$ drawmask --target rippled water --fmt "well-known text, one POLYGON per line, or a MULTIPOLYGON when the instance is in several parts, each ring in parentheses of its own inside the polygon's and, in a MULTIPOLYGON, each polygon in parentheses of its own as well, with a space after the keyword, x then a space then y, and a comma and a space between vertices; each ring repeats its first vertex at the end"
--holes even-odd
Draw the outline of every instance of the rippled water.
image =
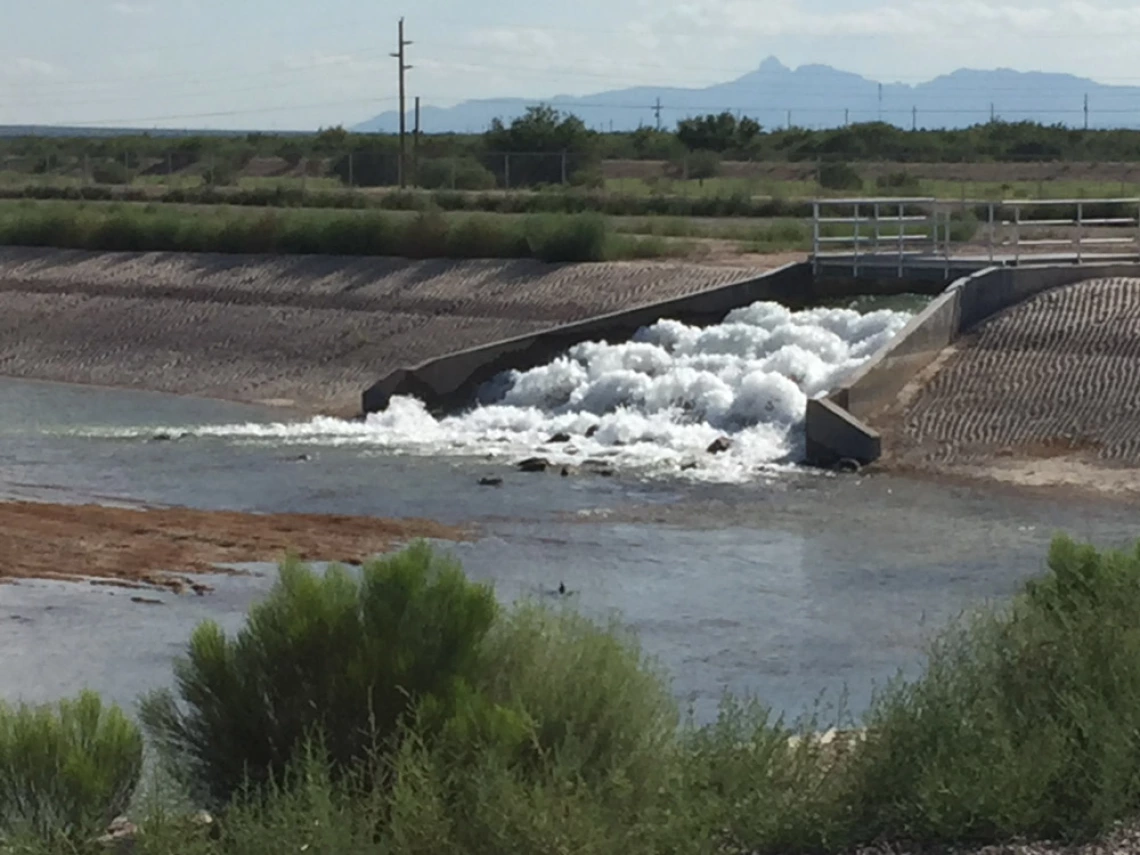
MULTIPOLYGON (((544 597, 563 580, 575 593, 570 601, 590 615, 619 614, 674 674, 676 693, 707 717, 724 690, 755 692, 782 710, 800 711, 826 690, 834 697, 847 684, 854 708, 865 704, 873 682, 919 666, 924 635, 969 605, 1007 595, 1039 568, 1050 536, 1059 528, 1110 546, 1128 544, 1136 533, 1128 508, 1064 499, 1052 500, 887 478, 838 477, 788 469, 736 485, 639 478, 560 477, 517 473, 500 458, 395 456, 380 448, 276 436, 210 434, 208 426, 283 423, 281 412, 159 395, 0 381, 0 496, 70 501, 150 502, 263 511, 299 510, 409 516, 478 523, 482 539, 453 547, 473 577, 493 581, 502 598, 544 597), (168 443, 146 438, 168 424, 193 427, 196 436, 168 443), (481 488, 476 481, 491 472, 505 477, 502 489, 481 488)), ((260 567, 261 576, 212 579, 218 593, 202 599, 161 595, 163 607, 131 603, 128 592, 86 585, 33 581, 0 587, 0 696, 47 700, 89 685, 128 703, 142 690, 168 682, 170 658, 179 652, 196 620, 211 616, 236 629, 246 608, 272 581, 271 567, 260 567)))

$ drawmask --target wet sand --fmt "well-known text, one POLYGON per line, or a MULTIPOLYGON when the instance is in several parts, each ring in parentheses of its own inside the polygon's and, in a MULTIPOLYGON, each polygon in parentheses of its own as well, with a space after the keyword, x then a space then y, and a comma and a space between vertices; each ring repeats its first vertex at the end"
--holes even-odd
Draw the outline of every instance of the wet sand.
POLYGON ((46 249, 0 248, 0 376, 138 389, 287 407, 348 417, 359 413, 361 392, 390 371, 458 350, 744 279, 787 262, 786 256, 754 257, 743 265, 642 262, 551 265, 529 260, 406 261, 401 259, 153 253, 101 253, 46 249))
POLYGON ((262 514, 178 508, 137 509, 96 505, 65 505, 29 502, 0 502, 0 582, 22 578, 99 579, 193 591, 198 585, 179 575, 218 572, 218 565, 252 562, 277 562, 290 552, 306 560, 325 560, 355 564, 417 538, 462 541, 471 538, 471 531, 420 519, 391 520, 360 516, 309 514, 262 514))
POLYGON ((1140 279, 1119 278, 1092 280, 1047 292, 1008 309, 949 347, 901 393, 895 405, 871 421, 882 432, 885 455, 878 467, 898 473, 988 481, 1035 489, 1057 489, 1119 497, 1140 496, 1140 279))

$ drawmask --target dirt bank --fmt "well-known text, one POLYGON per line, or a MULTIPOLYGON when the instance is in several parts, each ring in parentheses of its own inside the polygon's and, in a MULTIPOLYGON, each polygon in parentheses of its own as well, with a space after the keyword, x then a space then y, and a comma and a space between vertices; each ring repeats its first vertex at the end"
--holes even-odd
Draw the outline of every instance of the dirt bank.
POLYGON ((782 257, 745 266, 642 262, 554 265, 531 261, 403 261, 398 259, 150 253, 102 253, 0 247, 0 376, 134 388, 251 402, 269 402, 308 411, 351 416, 359 410, 361 392, 389 371, 450 352, 736 281, 782 263, 782 257))
POLYGON ((389 520, 364 517, 309 514, 255 514, 175 508, 136 509, 23 502, 0 503, 0 582, 21 578, 62 578, 95 577, 189 590, 191 586, 176 574, 213 572, 219 563, 276 562, 290 551, 305 559, 355 563, 420 537, 447 540, 467 540, 469 531, 419 519, 389 520))
POLYGON ((896 405, 872 421, 882 431, 885 457, 879 466, 901 472, 940 474, 1002 482, 1025 487, 1071 489, 1111 495, 1140 495, 1140 279, 1119 278, 1088 281, 1045 293, 1005 311, 950 347, 902 393, 896 405))

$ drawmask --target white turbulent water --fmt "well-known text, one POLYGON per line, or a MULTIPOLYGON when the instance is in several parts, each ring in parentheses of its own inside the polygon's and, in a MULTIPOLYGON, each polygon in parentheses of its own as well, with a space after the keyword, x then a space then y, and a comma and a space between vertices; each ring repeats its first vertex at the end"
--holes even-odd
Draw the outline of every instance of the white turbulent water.
POLYGON ((803 421, 807 399, 825 394, 885 344, 908 322, 911 313, 888 310, 861 313, 847 309, 814 309, 795 312, 772 302, 760 302, 730 313, 722 324, 702 329, 667 319, 640 330, 628 344, 584 343, 542 367, 505 373, 480 391, 480 405, 462 414, 435 419, 417 398, 394 397, 386 410, 359 421, 319 418, 297 423, 228 425, 193 429, 195 434, 250 440, 327 445, 358 445, 405 453, 440 455, 490 455, 509 458, 538 454, 558 464, 602 458, 623 469, 677 475, 685 463, 684 477, 718 481, 741 481, 761 470, 794 464, 803 455, 803 421), (731 448, 722 454, 708 454, 708 445, 721 436, 731 439, 731 448), (571 435, 569 443, 549 443, 557 432, 571 435))

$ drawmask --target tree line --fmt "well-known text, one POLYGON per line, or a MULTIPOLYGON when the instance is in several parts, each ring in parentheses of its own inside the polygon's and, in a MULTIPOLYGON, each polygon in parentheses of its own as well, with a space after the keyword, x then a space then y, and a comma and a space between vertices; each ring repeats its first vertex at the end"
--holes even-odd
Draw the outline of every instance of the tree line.
MULTIPOLYGON (((405 168, 416 170, 419 186, 458 186, 464 189, 568 183, 587 185, 600 181, 600 161, 617 159, 666 161, 677 166, 677 178, 714 174, 719 161, 856 162, 860 161, 911 162, 1140 161, 1140 130, 1084 130, 1026 122, 993 121, 962 129, 906 130, 884 122, 861 123, 833 129, 765 128, 753 119, 726 112, 686 118, 669 130, 643 127, 631 132, 606 133, 589 129, 578 117, 542 104, 509 121, 495 120, 483 134, 426 134, 408 143, 409 159, 405 168)), ((394 183, 399 170, 398 141, 394 135, 352 133, 338 126, 309 135, 262 134, 176 137, 143 135, 90 137, 30 136, 0 139, 0 157, 31 160, 32 171, 48 173, 83 159, 135 172, 175 173, 198 165, 211 175, 242 170, 255 157, 276 157, 302 172, 314 164, 315 174, 335 174, 347 183, 363 186, 394 183)))

